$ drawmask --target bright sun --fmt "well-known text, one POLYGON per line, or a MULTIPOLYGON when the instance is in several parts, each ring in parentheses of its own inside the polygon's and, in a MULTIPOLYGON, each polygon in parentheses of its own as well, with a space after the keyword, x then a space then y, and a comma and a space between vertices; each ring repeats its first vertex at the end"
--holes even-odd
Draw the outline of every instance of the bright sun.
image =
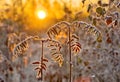
POLYGON ((40 10, 40 12, 39 10, 37 14, 40 19, 44 19, 46 16, 46 12, 42 10, 40 10))

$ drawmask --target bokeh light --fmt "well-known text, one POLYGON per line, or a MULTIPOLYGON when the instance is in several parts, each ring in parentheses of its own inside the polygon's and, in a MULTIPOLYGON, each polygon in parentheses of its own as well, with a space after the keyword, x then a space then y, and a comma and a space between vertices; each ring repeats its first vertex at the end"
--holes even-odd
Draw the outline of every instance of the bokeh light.
POLYGON ((37 12, 38 18, 41 19, 45 19, 46 17, 46 12, 43 10, 41 10, 37 12))

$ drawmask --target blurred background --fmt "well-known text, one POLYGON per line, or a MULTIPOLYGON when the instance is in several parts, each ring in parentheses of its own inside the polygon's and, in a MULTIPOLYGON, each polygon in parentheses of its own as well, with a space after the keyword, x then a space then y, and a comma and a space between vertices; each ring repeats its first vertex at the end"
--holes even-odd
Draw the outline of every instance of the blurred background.
POLYGON ((63 32, 62 32, 54 39, 59 40, 62 46, 62 51, 64 59, 64 63, 62 67, 59 67, 57 63, 52 60, 50 55, 50 49, 49 51, 46 43, 44 46, 44 51, 45 57, 50 60, 49 61, 47 65, 47 69, 44 73, 44 80, 42 81, 41 80, 36 78, 36 71, 34 71, 35 66, 31 64, 33 63, 31 62, 37 61, 40 59, 41 53, 41 43, 37 41, 30 41, 29 44, 29 49, 21 56, 15 59, 12 58, 13 54, 12 52, 15 45, 30 36, 38 35, 41 38, 45 39, 47 38, 47 34, 46 33, 52 25, 56 24, 58 22, 62 21, 66 21, 71 23, 74 21, 84 21, 97 27, 98 30, 102 33, 103 37, 102 36, 103 41, 100 43, 95 41, 94 36, 87 34, 82 30, 76 32, 75 34, 79 35, 80 40, 79 41, 81 44, 82 48, 80 52, 76 57, 72 56, 73 63, 72 82, 120 82, 120 0, 0 0, 0 82, 65 82, 69 82, 69 60, 68 45, 63 43, 67 43, 66 39, 68 36, 63 32), (110 18, 109 17, 109 15, 112 19, 113 20, 109 19, 106 23, 106 17, 110 18))
MULTIPOLYGON (((41 30, 43 31, 44 30, 46 31, 48 28, 49 27, 59 21, 63 20, 67 20, 68 16, 67 16, 68 14, 70 18, 73 19, 75 18, 75 14, 80 13, 79 19, 82 19, 88 16, 90 14, 87 12, 88 4, 97 4, 98 0, 86 0, 85 1, 83 6, 83 3, 81 2, 85 0, 1 0, 0 0, 0 11, 1 21, 7 22, 12 25, 12 23, 16 23, 17 21, 18 28, 21 29, 32 31, 41 30), (45 17, 41 19, 38 15, 40 11, 43 11, 45 15, 45 17), (20 26, 21 25, 23 26, 20 26)), ((108 3, 108 0, 102 0, 103 3, 108 3)))

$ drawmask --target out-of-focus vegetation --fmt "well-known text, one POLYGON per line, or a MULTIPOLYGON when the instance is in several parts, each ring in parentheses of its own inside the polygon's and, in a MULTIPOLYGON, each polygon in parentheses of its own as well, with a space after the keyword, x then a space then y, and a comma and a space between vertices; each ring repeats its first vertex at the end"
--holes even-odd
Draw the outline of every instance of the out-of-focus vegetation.
MULTIPOLYGON (((81 12, 81 16, 80 14, 79 18, 83 18, 87 16, 88 16, 87 9, 87 7, 90 2, 91 5, 91 3, 93 4, 97 2, 97 0, 96 1, 92 0, 93 1, 86 0, 83 5, 82 1, 78 0, 78 1, 71 0, 65 1, 67 0, 60 0, 62 1, 56 0, 51 0, 53 1, 45 0, 8 0, 4 1, 6 0, 2 0, 0 1, 1 3, 0 7, 1 21, 2 21, 6 22, 12 25, 12 23, 16 23, 17 21, 17 25, 19 29, 29 30, 31 31, 42 30, 42 31, 47 29, 48 27, 58 21, 63 20, 67 20, 67 18, 65 18, 68 13, 70 16, 70 17, 74 18, 75 14, 81 12), (39 10, 43 10, 46 11, 47 15, 47 16, 44 20, 40 20, 36 14, 39 10), (47 25, 46 23, 47 21, 47 25)), ((107 0, 103 2, 109 3, 107 1, 107 0)))
POLYGON ((42 80, 44 82, 103 82, 120 82, 120 0, 103 0, 105 1, 97 0, 5 0, 0 0, 0 59, 0 82, 38 82, 42 80), (40 20, 38 16, 38 11, 40 11, 43 10, 46 12, 46 18, 40 20), (36 72, 33 70, 35 68, 36 72))

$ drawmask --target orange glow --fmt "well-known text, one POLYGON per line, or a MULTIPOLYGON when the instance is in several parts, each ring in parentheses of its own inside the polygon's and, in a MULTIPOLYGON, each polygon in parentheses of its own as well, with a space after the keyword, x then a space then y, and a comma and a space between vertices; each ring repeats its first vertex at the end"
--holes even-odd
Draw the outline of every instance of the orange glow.
POLYGON ((38 18, 43 19, 45 19, 46 15, 46 12, 43 10, 41 10, 37 12, 38 18))
POLYGON ((55 38, 61 42, 62 44, 66 42, 67 35, 63 32, 60 32, 59 35, 58 34, 55 38))

